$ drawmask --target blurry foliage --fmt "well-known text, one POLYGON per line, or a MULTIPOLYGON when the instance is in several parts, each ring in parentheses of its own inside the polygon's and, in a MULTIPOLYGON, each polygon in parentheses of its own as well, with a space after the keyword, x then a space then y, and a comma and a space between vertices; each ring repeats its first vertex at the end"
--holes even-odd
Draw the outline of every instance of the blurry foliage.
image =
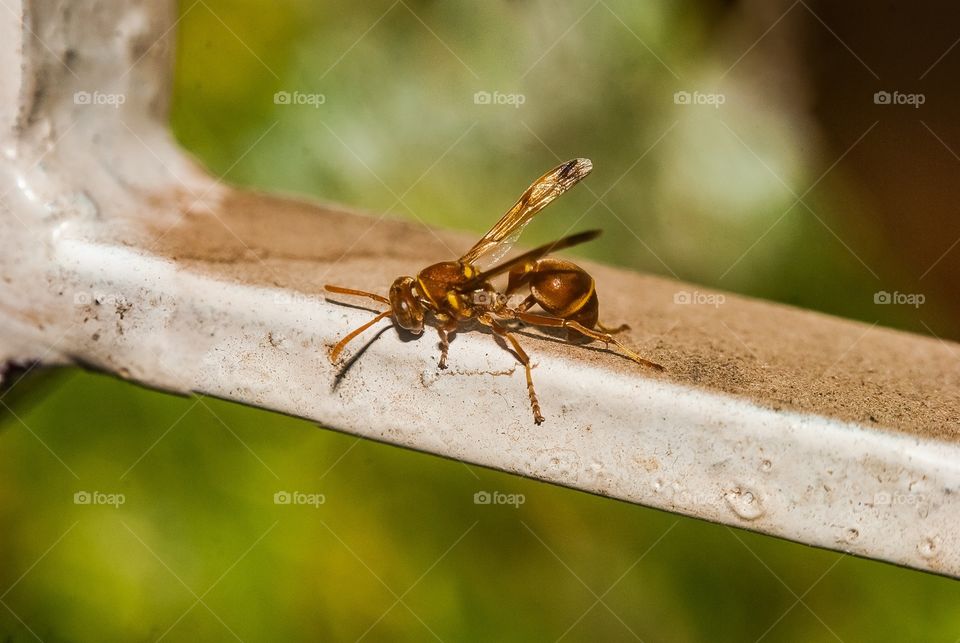
MULTIPOLYGON (((948 580, 658 512, 318 429, 307 422, 205 398, 183 398, 145 391, 104 376, 75 372, 40 404, 18 399, 0 437, 0 552, 1 630, 16 640, 31 640, 20 619, 43 640, 357 640, 514 640, 758 640, 953 640, 960 629, 960 586, 948 580), (323 493, 327 501, 318 507, 274 505, 276 491, 323 493), (480 490, 524 494, 520 508, 473 504, 480 490), (73 504, 77 491, 125 494, 119 508, 73 504)), ((215 172, 234 182, 271 190, 296 192, 480 234, 529 181, 563 157, 590 156, 597 167, 586 188, 575 190, 531 228, 525 241, 536 244, 573 228, 602 227, 609 233, 581 251, 596 259, 872 320, 873 277, 800 205, 727 274, 723 274, 794 201, 777 176, 802 193, 823 168, 789 114, 749 102, 728 78, 724 108, 680 109, 672 99, 675 90, 709 90, 723 70, 706 47, 720 7, 694 2, 543 3, 327 2, 184 1, 181 11, 173 123, 178 139, 215 172), (273 104, 277 91, 324 94, 319 108, 273 104), (474 104, 477 91, 524 94, 520 108, 474 104)), ((845 195, 809 196, 817 211, 845 195)))
MULTIPOLYGON (((8 423, 0 452, 0 514, 6 527, 0 538, 0 565, 3 600, 43 640, 157 640, 232 640, 231 629, 243 640, 357 640, 402 595, 402 600, 369 633, 370 640, 430 640, 430 628, 443 640, 556 640, 584 614, 564 640, 631 640, 631 631, 645 640, 755 640, 786 612, 764 640, 833 640, 833 634, 795 598, 816 583, 803 602, 843 640, 947 640, 957 632, 959 585, 949 580, 663 513, 318 429, 307 422, 207 398, 184 398, 143 390, 104 376, 75 372, 63 386, 21 417, 30 430, 8 423), (482 490, 525 495, 520 508, 474 504, 473 495, 482 490), (320 507, 273 504, 278 490, 325 494, 320 507), (125 494, 121 507, 73 504, 77 491, 125 494)), ((0 631, 32 639, 9 612, 0 613, 0 631)))

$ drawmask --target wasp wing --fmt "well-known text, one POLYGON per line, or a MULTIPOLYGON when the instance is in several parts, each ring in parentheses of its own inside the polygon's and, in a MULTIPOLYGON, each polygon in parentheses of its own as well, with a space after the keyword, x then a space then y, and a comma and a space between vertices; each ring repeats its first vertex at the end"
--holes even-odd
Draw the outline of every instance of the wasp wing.
POLYGON ((588 175, 593 168, 590 159, 578 158, 566 162, 552 169, 531 184, 518 200, 484 236, 459 260, 464 263, 472 264, 489 253, 488 263, 494 263, 507 253, 527 223, 541 210, 588 175))
POLYGON ((463 292, 468 292, 477 288, 484 282, 496 276, 510 271, 513 267, 537 260, 553 252, 592 240, 601 234, 601 230, 591 230, 567 236, 519 255, 509 260, 494 266, 485 271, 478 274, 469 280, 457 286, 457 289, 463 292))

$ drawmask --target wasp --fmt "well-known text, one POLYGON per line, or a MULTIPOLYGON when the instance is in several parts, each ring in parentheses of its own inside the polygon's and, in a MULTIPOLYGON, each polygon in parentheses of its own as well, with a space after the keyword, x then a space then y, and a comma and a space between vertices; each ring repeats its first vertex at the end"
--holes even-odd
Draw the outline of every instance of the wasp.
POLYGON ((561 164, 534 181, 516 202, 478 242, 459 259, 437 263, 424 268, 415 276, 401 276, 394 281, 387 296, 328 284, 325 288, 328 292, 369 298, 389 307, 345 336, 329 352, 330 361, 335 365, 347 344, 382 319, 391 317, 394 325, 417 335, 423 334, 425 325, 435 326, 439 334, 441 352, 438 368, 446 369, 450 335, 465 325, 478 324, 488 327, 496 337, 508 342, 525 370, 527 389, 535 423, 540 425, 544 420, 533 383, 530 358, 515 335, 515 326, 526 325, 551 329, 566 329, 568 343, 598 341, 615 345, 624 356, 643 366, 658 370, 664 367, 639 356, 613 336, 629 327, 610 328, 599 323, 599 302, 594 279, 584 270, 570 261, 547 255, 596 238, 601 231, 592 230, 567 236, 499 263, 533 217, 554 200, 586 177, 592 170, 591 160, 578 158, 561 164), (505 292, 498 291, 490 280, 504 274, 508 276, 505 292))

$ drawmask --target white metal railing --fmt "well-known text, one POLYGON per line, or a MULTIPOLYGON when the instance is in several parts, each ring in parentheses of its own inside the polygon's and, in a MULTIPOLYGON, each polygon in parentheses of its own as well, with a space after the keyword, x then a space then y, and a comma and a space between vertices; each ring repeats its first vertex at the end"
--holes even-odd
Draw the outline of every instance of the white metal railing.
POLYGON ((949 422, 960 410, 955 345, 726 295, 720 308, 685 305, 683 294, 705 291, 684 284, 593 266, 611 319, 629 322, 636 331, 627 338, 667 370, 658 375, 595 347, 574 347, 525 335, 546 421, 540 428, 531 421, 521 368, 487 333, 459 333, 450 349, 450 370, 438 372, 434 337, 408 343, 389 329, 342 373, 326 360, 327 348, 371 313, 326 300, 321 286, 330 281, 382 293, 392 279, 470 246, 471 238, 367 217, 350 211, 236 190, 206 175, 174 145, 165 126, 174 3, 124 0, 64 14, 42 0, 21 0, 0 18, 0 114, 2 134, 0 239, 4 277, 0 282, 0 357, 3 361, 90 364, 149 386, 179 391, 199 391, 316 420, 329 427, 629 501, 948 575, 959 576, 960 428, 949 422), (857 384, 866 371, 873 379, 870 393, 857 384), (909 355, 923 355, 922 367, 904 366, 909 355), (924 405, 917 390, 937 398, 924 405))

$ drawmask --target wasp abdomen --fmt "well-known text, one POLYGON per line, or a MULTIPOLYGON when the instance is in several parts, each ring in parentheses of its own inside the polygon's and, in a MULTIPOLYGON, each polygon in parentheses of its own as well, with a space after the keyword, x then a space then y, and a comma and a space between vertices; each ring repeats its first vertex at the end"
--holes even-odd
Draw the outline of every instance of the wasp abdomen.
MULTIPOLYGON (((524 286, 528 287, 533 298, 543 310, 556 317, 575 321, 589 328, 595 327, 599 313, 599 305, 593 278, 585 271, 574 263, 556 258, 549 257, 519 266, 510 272, 508 291, 515 291, 524 286)), ((572 338, 577 333, 571 333, 572 338)))

